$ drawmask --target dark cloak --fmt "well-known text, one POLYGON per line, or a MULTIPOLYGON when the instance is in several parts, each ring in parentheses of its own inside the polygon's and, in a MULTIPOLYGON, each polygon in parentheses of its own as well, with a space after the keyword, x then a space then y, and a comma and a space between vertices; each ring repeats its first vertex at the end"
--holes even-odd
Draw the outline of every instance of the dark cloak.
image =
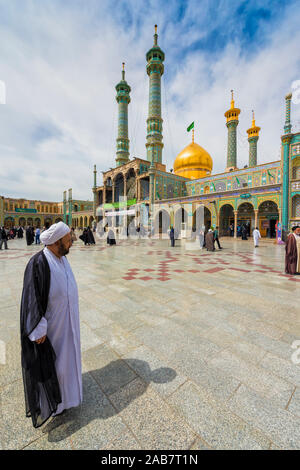
POLYGON ((32 227, 30 227, 26 229, 26 237, 27 245, 31 245, 34 241, 34 232, 32 227))
POLYGON ((242 240, 248 240, 247 235, 248 231, 247 233, 247 228, 244 226, 242 229, 242 240))
POLYGON ((82 234, 82 235, 79 236, 79 240, 80 238, 84 243, 86 246, 87 242, 87 231, 85 228, 82 234))
POLYGON ((87 230, 87 235, 86 233, 87 239, 87 243, 91 244, 95 244, 95 241, 93 233, 89 227, 87 230))
POLYGON ((175 245, 175 234, 173 226, 170 231, 170 234, 169 234, 171 242, 171 246, 174 247, 175 245))
POLYGON ((19 238, 23 238, 23 229, 20 227, 17 232, 18 239, 19 238))
POLYGON ((297 266, 298 253, 297 252, 297 245, 296 240, 293 234, 290 234, 287 239, 285 249, 286 254, 285 259, 285 272, 288 274, 292 274, 292 275, 296 274, 297 266))
POLYGON ((30 259, 25 270, 22 296, 21 303, 20 322, 21 332, 21 360, 25 399, 26 416, 32 418, 33 426, 36 428, 42 425, 52 414, 56 412, 58 404, 61 403, 61 395, 55 367, 56 356, 53 348, 48 338, 41 344, 31 341, 28 337, 36 327, 46 312, 48 302, 50 283, 50 270, 48 262, 43 252, 44 251, 40 251, 30 259))
POLYGON ((205 239, 207 251, 213 251, 215 250, 214 243, 214 236, 213 232, 208 232, 206 235, 205 239))

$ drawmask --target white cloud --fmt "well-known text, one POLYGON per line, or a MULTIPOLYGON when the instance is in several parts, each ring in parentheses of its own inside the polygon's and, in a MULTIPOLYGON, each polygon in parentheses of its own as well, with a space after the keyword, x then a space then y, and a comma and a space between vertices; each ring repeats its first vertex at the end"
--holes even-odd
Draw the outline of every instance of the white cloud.
MULTIPOLYGON (((299 50, 299 10, 288 9, 276 29, 268 31, 269 39, 253 54, 250 46, 248 52, 235 37, 220 54, 192 49, 193 42, 203 38, 215 28, 220 28, 229 17, 229 8, 220 8, 214 23, 206 23, 210 2, 199 5, 192 1, 180 21, 175 19, 175 2, 171 2, 163 9, 159 7, 159 2, 126 2, 128 11, 133 13, 131 25, 127 13, 128 27, 120 26, 122 9, 109 2, 84 2, 82 10, 57 2, 27 2, 23 10, 18 12, 17 1, 5 6, 6 22, 1 24, 0 35, 3 52, 0 57, 0 79, 6 83, 6 105, 0 105, 0 192, 5 195, 61 201, 63 190, 73 187, 73 198, 92 199, 93 165, 97 164, 98 174, 114 166, 117 125, 117 106, 114 87, 121 77, 121 62, 126 61, 126 78, 132 89, 129 110, 130 155, 145 158, 146 123, 148 103, 148 78, 146 72, 145 53, 152 45, 153 25, 156 21, 159 26, 159 43, 166 53, 165 76, 163 80, 164 160, 169 170, 176 156, 188 143, 191 137, 186 132, 187 125, 194 120, 196 125, 196 141, 210 153, 214 161, 214 172, 222 172, 226 165, 227 133, 224 114, 230 103, 230 88, 235 89, 236 105, 242 109, 239 126, 238 163, 242 168, 248 161, 248 147, 246 130, 251 124, 251 109, 255 109, 257 125, 262 127, 258 150, 259 163, 278 159, 284 119, 284 98, 294 80, 300 79, 299 50), (48 124, 59 132, 48 139, 36 139, 39 126, 48 124)), ((300 121, 300 106, 292 106, 293 121, 300 121)))

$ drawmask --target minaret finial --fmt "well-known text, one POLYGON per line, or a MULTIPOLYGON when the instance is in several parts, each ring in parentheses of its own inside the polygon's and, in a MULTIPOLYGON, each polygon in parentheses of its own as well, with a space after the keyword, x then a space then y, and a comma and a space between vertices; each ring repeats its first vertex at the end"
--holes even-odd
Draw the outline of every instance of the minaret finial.
POLYGON ((233 94, 234 90, 231 90, 231 109, 235 108, 234 107, 234 95, 233 94))
POLYGON ((255 117, 254 110, 252 110, 252 127, 255 127, 255 117))
POLYGON ((158 36, 157 31, 157 25, 155 25, 155 29, 154 40, 154 45, 157 45, 158 36))
POLYGON ((122 65, 122 80, 125 80, 125 62, 123 62, 122 65))

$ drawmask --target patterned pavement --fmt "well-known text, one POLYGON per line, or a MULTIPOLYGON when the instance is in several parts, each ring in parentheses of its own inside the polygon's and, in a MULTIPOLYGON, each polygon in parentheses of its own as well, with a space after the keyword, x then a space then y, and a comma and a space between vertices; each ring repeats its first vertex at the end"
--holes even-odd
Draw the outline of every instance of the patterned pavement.
POLYGON ((284 247, 264 242, 255 250, 252 241, 221 239, 223 250, 212 253, 199 249, 197 244, 180 242, 172 249, 168 240, 123 240, 113 247, 99 241, 95 247, 85 247, 77 240, 68 257, 78 283, 80 303, 84 398, 82 406, 52 420, 36 431, 24 414, 24 402, 20 366, 19 321, 19 306, 24 269, 28 260, 40 247, 26 245, 24 240, 9 241, 9 250, 0 252, 1 309, 0 324, 0 346, 1 446, 6 449, 300 449, 300 365, 295 362, 296 347, 300 338, 300 277, 284 275, 284 247))

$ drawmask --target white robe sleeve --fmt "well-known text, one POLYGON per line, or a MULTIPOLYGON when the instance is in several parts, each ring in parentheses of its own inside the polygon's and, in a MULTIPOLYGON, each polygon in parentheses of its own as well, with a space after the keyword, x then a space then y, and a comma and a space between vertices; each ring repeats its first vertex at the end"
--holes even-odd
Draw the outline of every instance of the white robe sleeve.
POLYGON ((32 332, 29 336, 29 338, 31 341, 35 341, 41 338, 47 334, 47 321, 45 317, 42 317, 42 318, 37 326, 32 332))

